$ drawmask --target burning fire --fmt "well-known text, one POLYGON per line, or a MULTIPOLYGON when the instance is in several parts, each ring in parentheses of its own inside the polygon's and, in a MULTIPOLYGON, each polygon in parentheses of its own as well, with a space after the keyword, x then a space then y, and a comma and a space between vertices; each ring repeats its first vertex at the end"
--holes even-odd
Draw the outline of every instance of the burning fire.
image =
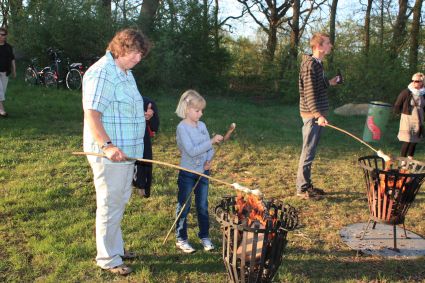
MULTIPOLYGON (((403 176, 399 176, 399 178, 395 178, 394 176, 388 176, 387 183, 387 187, 389 188, 393 188, 404 191, 406 188, 405 184, 409 182, 411 178, 403 176)), ((381 197, 383 197, 385 192, 386 184, 386 175, 381 173, 380 175, 379 173, 379 179, 378 190, 381 197)), ((390 170, 392 164, 393 164, 390 160, 385 163, 385 171, 390 170)), ((408 170, 404 169, 398 169, 398 172, 402 174, 408 174, 409 172, 408 170)))
POLYGON ((272 212, 267 210, 263 202, 258 196, 251 194, 246 195, 246 199, 242 194, 243 193, 238 193, 236 198, 236 202, 235 207, 237 211, 237 215, 239 222, 243 221, 245 218, 249 227, 255 221, 259 221, 262 227, 265 227, 268 220, 272 220, 272 212))

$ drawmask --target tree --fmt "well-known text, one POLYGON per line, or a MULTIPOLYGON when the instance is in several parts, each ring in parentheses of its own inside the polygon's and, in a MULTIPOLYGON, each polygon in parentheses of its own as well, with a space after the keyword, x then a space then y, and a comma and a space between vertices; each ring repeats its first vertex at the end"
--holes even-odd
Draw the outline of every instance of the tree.
POLYGON ((370 46, 370 29, 371 13, 373 0, 368 0, 367 5, 365 19, 364 30, 365 28, 364 37, 364 51, 366 55, 368 54, 370 46))
POLYGON ((414 73, 417 69, 418 59, 419 37, 420 27, 421 14, 422 4, 423 0, 416 0, 415 4, 413 8, 413 17, 410 35, 410 44, 409 63, 409 67, 410 73, 414 73))
POLYGON ((241 3, 246 7, 248 13, 267 35, 268 37, 267 41, 266 54, 266 58, 269 62, 273 61, 275 54, 277 42, 277 30, 283 23, 288 21, 286 15, 288 11, 292 6, 294 0, 282 0, 280 4, 278 0, 237 0, 241 3), (256 17, 256 12, 260 12, 265 18, 268 24, 264 24, 262 20, 261 21, 257 15, 256 17))
POLYGON ((390 54, 392 58, 397 58, 400 50, 403 45, 404 40, 406 31, 406 24, 408 17, 407 11, 408 7, 408 0, 399 0, 399 9, 396 21, 393 27, 393 35, 391 44, 390 49, 390 54))
MULTIPOLYGON (((330 15, 330 23, 329 32, 331 44, 334 45, 335 43, 335 39, 336 29, 335 25, 336 19, 337 10, 338 0, 332 0, 330 15)), ((333 63, 333 53, 331 53, 329 57, 329 64, 332 65, 333 63)))
POLYGON ((139 23, 141 30, 146 34, 150 36, 153 30, 154 19, 159 7, 159 0, 144 0, 141 7, 139 19, 139 23))
POLYGON ((1 26, 2 27, 8 28, 9 20, 8 22, 9 14, 9 10, 10 6, 9 5, 9 1, 7 0, 0 0, 0 5, 2 21, 1 26))

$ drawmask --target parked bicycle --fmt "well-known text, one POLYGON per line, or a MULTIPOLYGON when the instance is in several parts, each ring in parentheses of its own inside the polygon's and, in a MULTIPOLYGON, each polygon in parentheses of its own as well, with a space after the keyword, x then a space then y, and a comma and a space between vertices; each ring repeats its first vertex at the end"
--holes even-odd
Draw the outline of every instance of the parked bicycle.
POLYGON ((57 85, 65 83, 66 87, 71 90, 79 90, 82 85, 82 78, 86 69, 86 67, 81 63, 71 63, 69 58, 67 58, 67 62, 65 72, 64 70, 61 57, 62 51, 51 48, 49 48, 48 53, 52 60, 52 68, 56 81, 57 85))
POLYGON ((25 71, 25 76, 24 78, 26 83, 32 85, 43 85, 47 87, 52 87, 56 86, 56 80, 54 74, 51 69, 50 67, 45 67, 41 69, 36 65, 37 59, 33 58, 30 63, 27 67, 25 71))

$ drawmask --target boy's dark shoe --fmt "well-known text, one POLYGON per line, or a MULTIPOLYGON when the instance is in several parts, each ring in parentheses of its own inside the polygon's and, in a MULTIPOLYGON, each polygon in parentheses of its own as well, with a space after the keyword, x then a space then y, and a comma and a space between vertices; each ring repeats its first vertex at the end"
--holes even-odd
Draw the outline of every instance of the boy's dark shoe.
POLYGON ((311 186, 304 191, 297 192, 297 196, 304 199, 318 200, 322 199, 325 193, 323 190, 316 188, 315 188, 311 186))

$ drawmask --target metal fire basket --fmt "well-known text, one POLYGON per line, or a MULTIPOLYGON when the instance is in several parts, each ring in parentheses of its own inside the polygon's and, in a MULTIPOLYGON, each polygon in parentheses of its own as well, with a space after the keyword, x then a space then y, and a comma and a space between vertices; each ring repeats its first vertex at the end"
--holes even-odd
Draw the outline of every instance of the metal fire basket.
POLYGON ((393 249, 397 252, 396 226, 402 223, 406 239, 407 237, 405 227, 405 217, 419 190, 425 176, 425 163, 401 157, 397 158, 386 164, 383 158, 376 156, 366 156, 358 159, 360 165, 363 170, 366 186, 368 204, 370 215, 368 223, 362 233, 361 240, 363 238, 368 229, 371 222, 373 222, 373 230, 378 222, 393 226, 393 249))
POLYGON ((287 232, 295 229, 298 223, 298 214, 294 208, 279 201, 263 201, 267 216, 265 220, 265 224, 261 224, 258 220, 250 221, 238 219, 238 213, 235 207, 236 202, 234 196, 225 196, 215 210, 216 218, 220 224, 223 235, 222 247, 224 263, 231 281, 248 283, 259 282, 270 282, 275 275, 282 261, 283 253, 287 243, 287 232))

